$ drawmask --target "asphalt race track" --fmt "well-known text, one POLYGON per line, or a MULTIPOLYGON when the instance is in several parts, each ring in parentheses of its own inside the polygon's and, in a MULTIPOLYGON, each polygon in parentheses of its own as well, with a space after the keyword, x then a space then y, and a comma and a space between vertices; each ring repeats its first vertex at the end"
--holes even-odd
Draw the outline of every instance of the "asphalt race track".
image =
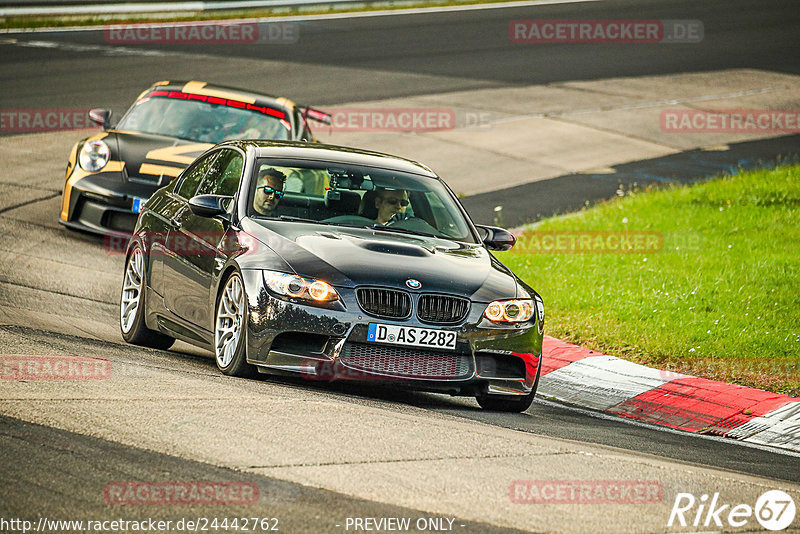
POLYGON ((142 85, 161 79, 196 79, 292 95, 296 101, 324 105, 480 88, 552 83, 565 81, 706 71, 746 67, 800 74, 796 53, 799 39, 796 30, 800 17, 792 0, 771 0, 754 4, 745 0, 700 2, 671 0, 648 3, 635 0, 616 0, 522 8, 496 9, 447 13, 302 21, 299 42, 290 45, 204 45, 200 51, 196 45, 135 45, 121 51, 103 40, 103 30, 10 36, 22 42, 47 41, 57 45, 32 48, 3 45, 1 90, 3 107, 87 107, 103 105, 122 112, 141 90, 142 85), (576 45, 543 44, 525 47, 508 40, 508 21, 527 18, 620 19, 696 19, 704 22, 704 39, 701 46, 673 45, 576 45), (82 49, 80 45, 104 47, 82 49), (143 55, 161 52, 169 55, 143 55))
MULTIPOLYGON (((729 492, 734 498, 752 498, 775 485, 798 494, 800 455, 629 423, 538 399, 525 414, 504 415, 480 411, 475 401, 421 393, 275 379, 243 380, 220 376, 209 354, 180 343, 169 353, 125 345, 117 330, 117 305, 124 258, 107 252, 99 238, 67 231, 56 222, 67 151, 78 135, 64 132, 26 136, 26 143, 5 143, 0 163, 0 354, 72 355, 110 359, 115 378, 106 384, 0 384, 0 517, 79 519, 253 515, 256 507, 204 509, 200 506, 116 508, 102 501, 102 490, 112 480, 222 480, 256 484, 260 491, 258 515, 280 517, 281 532, 344 532, 347 517, 450 517, 463 533, 531 530, 664 532, 671 501, 677 491, 729 492), (609 509, 572 505, 569 523, 558 517, 567 508, 518 512, 504 495, 486 501, 511 507, 491 513, 469 481, 489 472, 513 472, 499 484, 532 477, 524 465, 536 465, 536 479, 625 479, 663 476, 666 499, 659 507, 641 514, 635 507, 609 509), (517 439, 533 446, 503 451, 491 446, 517 439)), ((0 108, 70 108, 109 107, 120 113, 148 83, 163 79, 197 79, 291 95, 298 101, 326 105, 485 88, 748 67, 799 75, 800 13, 794 1, 613 1, 420 14, 301 21, 302 39, 295 45, 184 46, 180 45, 117 47, 104 42, 102 31, 0 34, 0 108), (518 46, 508 40, 508 21, 523 18, 585 19, 696 19, 705 22, 703 46, 559 45, 518 46)), ((549 181, 550 194, 562 197, 566 208, 582 204, 583 183, 549 181)))

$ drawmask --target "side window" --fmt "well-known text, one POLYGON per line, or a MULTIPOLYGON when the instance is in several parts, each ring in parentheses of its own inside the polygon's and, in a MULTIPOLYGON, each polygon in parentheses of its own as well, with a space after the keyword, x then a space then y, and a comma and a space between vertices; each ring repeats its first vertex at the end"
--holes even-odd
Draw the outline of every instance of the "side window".
POLYGON ((179 186, 177 194, 186 199, 192 198, 197 190, 199 185, 211 166, 219 152, 215 152, 194 163, 184 175, 179 186))
POLYGON ((220 151, 219 157, 215 160, 206 174, 204 181, 197 191, 197 194, 213 194, 229 196, 234 196, 237 192, 242 175, 244 160, 243 156, 234 150, 227 149, 220 151))

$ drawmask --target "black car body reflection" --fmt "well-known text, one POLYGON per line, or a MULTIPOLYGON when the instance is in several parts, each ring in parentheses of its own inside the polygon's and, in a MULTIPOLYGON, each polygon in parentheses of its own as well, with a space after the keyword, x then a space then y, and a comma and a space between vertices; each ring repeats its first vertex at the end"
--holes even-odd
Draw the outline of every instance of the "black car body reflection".
POLYGON ((475 396, 484 408, 511 411, 526 410, 535 394, 540 368, 544 314, 541 297, 489 252, 509 249, 515 238, 503 229, 473 225, 452 191, 426 166, 400 158, 348 148, 277 141, 233 141, 218 145, 203 154, 170 186, 159 189, 144 206, 128 248, 120 309, 122 335, 131 343, 167 348, 178 338, 212 350, 223 373, 240 376, 257 372, 301 376, 311 380, 352 380, 394 384, 443 393, 475 396), (271 212, 258 207, 257 186, 270 196, 274 190, 259 179, 267 169, 286 178, 279 204, 271 212), (387 224, 381 224, 381 214, 393 213, 387 224))

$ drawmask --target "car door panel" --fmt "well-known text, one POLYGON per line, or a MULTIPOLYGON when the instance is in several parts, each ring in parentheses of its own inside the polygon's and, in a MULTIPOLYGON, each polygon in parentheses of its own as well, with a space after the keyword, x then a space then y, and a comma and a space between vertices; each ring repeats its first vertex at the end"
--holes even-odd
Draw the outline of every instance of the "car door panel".
MULTIPOLYGON (((186 207, 173 222, 173 226, 170 230, 170 245, 174 254, 170 257, 168 274, 170 298, 167 302, 168 308, 178 316, 206 330, 213 329, 213 310, 209 305, 214 277, 227 258, 226 235, 229 223, 221 218, 202 217, 192 212, 187 203, 186 207)), ((241 178, 243 157, 235 151, 229 149, 220 151, 220 155, 213 161, 195 194, 225 194, 236 189, 241 178)))
POLYGON ((159 284, 166 308, 177 316, 187 319, 187 309, 191 309, 191 304, 187 304, 186 288, 192 286, 185 281, 186 274, 192 272, 187 267, 186 255, 192 251, 188 239, 183 229, 187 219, 192 214, 187 201, 193 196, 205 177, 219 153, 218 151, 202 157, 187 170, 175 190, 170 196, 170 203, 163 213, 167 230, 167 234, 163 242, 162 267, 162 275, 159 284))

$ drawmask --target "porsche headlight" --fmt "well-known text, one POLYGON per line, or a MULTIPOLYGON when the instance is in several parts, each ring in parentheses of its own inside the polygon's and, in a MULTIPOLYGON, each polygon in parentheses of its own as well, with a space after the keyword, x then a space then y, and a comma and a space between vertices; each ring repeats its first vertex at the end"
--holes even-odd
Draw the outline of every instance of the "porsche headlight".
POLYGON ((79 156, 79 162, 82 169, 88 172, 96 172, 102 169, 108 162, 110 155, 110 151, 108 146, 103 140, 93 140, 84 144, 79 156))
POLYGON ((528 321, 534 316, 535 311, 535 307, 532 300, 527 299, 512 299, 514 300, 494 301, 489 304, 484 312, 484 316, 492 322, 501 322, 516 323, 528 321))
POLYGON ((268 288, 275 293, 282 296, 293 298, 310 300, 318 302, 328 302, 338 300, 339 296, 335 289, 329 284, 323 281, 299 276, 291 274, 269 271, 264 271, 264 276, 265 282, 268 288))

